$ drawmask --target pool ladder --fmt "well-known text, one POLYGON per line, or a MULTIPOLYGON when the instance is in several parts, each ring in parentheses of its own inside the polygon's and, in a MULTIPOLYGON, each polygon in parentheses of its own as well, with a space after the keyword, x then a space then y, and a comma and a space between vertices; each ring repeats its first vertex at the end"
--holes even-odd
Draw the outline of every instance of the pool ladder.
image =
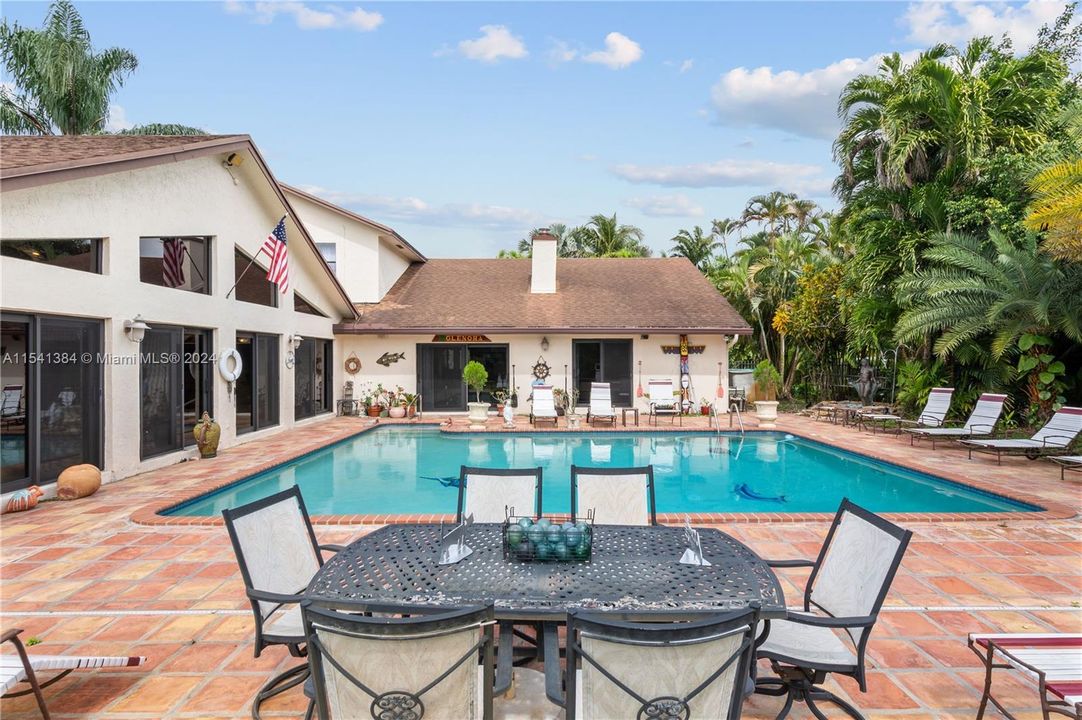
MULTIPOLYGON (((733 417, 735 416, 737 421, 741 437, 745 436, 745 429, 743 424, 741 411, 739 405, 735 402, 731 402, 729 408, 729 424, 730 430, 733 426, 733 417)), ((720 421, 717 426, 719 434, 721 432, 720 425, 720 421)), ((714 413, 715 420, 717 417, 715 408, 714 413)))

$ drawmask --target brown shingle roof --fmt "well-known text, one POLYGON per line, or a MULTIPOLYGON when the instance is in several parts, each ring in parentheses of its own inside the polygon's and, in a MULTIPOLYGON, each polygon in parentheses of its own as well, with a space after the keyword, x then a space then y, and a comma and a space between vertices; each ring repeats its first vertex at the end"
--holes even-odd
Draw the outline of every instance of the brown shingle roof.
POLYGON ((527 259, 431 259, 426 263, 413 263, 379 303, 356 305, 361 319, 335 327, 337 332, 347 333, 596 331, 674 331, 748 334, 752 329, 690 261, 683 258, 558 259, 556 294, 530 294, 531 261, 527 259))
POLYGON ((215 145, 248 140, 246 135, 160 136, 149 135, 68 135, 64 136, 0 136, 0 171, 6 177, 48 170, 55 170, 114 162, 189 150, 198 146, 215 145))

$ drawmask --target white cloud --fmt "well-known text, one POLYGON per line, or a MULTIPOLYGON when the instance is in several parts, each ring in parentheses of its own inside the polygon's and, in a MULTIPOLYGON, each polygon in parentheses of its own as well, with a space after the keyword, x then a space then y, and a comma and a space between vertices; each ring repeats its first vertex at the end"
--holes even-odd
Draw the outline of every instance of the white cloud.
POLYGON ((704 209, 685 195, 680 194, 645 197, 636 197, 625 200, 624 205, 639 210, 645 215, 653 217, 700 217, 704 215, 704 209))
POLYGON ((106 132, 116 132, 131 129, 135 124, 127 119, 125 110, 122 106, 115 104, 110 104, 104 128, 106 132))
POLYGON ((685 59, 680 65, 679 69, 679 73, 683 74, 689 71, 693 68, 694 63, 694 59, 685 59))
MULTIPOLYGON (((840 126, 836 108, 840 92, 848 81, 860 74, 877 72, 882 56, 878 54, 865 59, 855 58, 843 59, 825 67, 803 72, 788 70, 776 71, 767 66, 751 69, 740 67, 726 72, 712 88, 711 95, 718 120, 725 125, 767 127, 785 130, 799 135, 817 138, 832 139, 840 126)), ((904 53, 903 58, 912 59, 916 53, 904 53)))
POLYGON ((651 184, 670 187, 735 187, 753 185, 782 185, 795 182, 806 182, 822 174, 823 168, 817 165, 781 163, 771 161, 738 159, 724 159, 718 161, 680 165, 657 165, 619 164, 611 169, 614 175, 630 182, 641 184, 651 184))
POLYGON ((1005 34, 1012 39, 1017 50, 1025 49, 1033 45, 1042 26, 1053 23, 1067 4, 1060 0, 1029 0, 1022 5, 1013 5, 1005 3, 961 2, 946 3, 933 1, 911 3, 900 20, 908 32, 908 40, 924 45, 939 43, 963 44, 972 37, 991 36, 997 39, 1005 34))
POLYGON ((570 62, 574 60, 578 57, 578 51, 570 46, 567 42, 553 38, 552 44, 547 54, 547 56, 551 64, 560 64, 570 62))
POLYGON ((478 227, 497 230, 513 230, 539 226, 546 220, 540 213, 525 209, 477 203, 449 203, 435 205, 416 197, 400 197, 329 190, 315 186, 300 186, 303 190, 334 203, 352 208, 379 221, 393 222, 397 221, 436 226, 461 226, 478 227))
POLYGON ((269 24, 279 15, 292 16, 298 28, 304 30, 318 30, 343 28, 367 32, 374 30, 383 23, 383 16, 378 12, 365 10, 361 8, 346 9, 340 6, 329 5, 320 10, 301 2, 241 2, 237 0, 228 0, 225 4, 226 11, 232 14, 250 15, 255 23, 269 24))
POLYGON ((643 52, 640 45, 626 36, 618 32, 610 32, 605 39, 605 49, 591 52, 584 55, 582 59, 587 62, 601 64, 615 70, 622 69, 627 67, 641 59, 643 52))
POLYGON ((514 36, 505 25, 485 25, 480 28, 482 35, 478 38, 459 42, 458 47, 460 53, 467 58, 484 62, 495 62, 503 58, 518 59, 525 57, 528 53, 525 45, 520 37, 514 36))

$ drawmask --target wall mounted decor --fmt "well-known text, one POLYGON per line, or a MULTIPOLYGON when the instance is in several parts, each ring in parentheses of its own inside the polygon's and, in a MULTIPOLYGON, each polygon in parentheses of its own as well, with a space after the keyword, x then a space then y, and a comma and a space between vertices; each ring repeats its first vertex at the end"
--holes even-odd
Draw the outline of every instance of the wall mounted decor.
POLYGON ((397 353, 385 353, 376 360, 377 364, 387 367, 405 358, 405 352, 399 352, 397 353))

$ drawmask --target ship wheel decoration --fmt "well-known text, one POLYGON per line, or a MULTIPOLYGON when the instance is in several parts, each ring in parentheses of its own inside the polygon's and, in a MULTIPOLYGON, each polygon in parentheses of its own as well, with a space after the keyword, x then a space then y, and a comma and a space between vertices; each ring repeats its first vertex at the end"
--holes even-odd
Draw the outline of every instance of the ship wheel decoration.
POLYGON ((543 357, 539 357, 538 362, 533 366, 532 373, 535 378, 542 381, 550 376, 550 366, 544 361, 543 357))

